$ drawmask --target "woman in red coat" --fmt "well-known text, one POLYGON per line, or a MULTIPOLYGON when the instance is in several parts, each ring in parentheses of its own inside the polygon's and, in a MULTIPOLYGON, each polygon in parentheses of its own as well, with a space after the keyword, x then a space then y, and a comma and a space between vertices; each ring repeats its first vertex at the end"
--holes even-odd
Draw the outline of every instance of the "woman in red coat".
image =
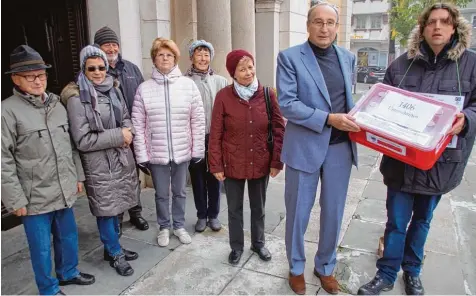
POLYGON ((244 246, 243 219, 243 203, 245 182, 247 181, 251 212, 251 229, 252 243, 251 250, 257 253, 261 259, 267 261, 271 260, 271 254, 265 246, 264 225, 266 192, 269 176, 276 177, 284 166, 280 159, 284 130, 284 121, 274 91, 269 91, 270 103, 272 118, 272 132, 274 140, 273 151, 269 151, 267 142, 268 134, 268 119, 264 88, 258 81, 255 75, 254 57, 244 50, 234 50, 227 55, 226 66, 230 76, 234 78, 233 84, 222 89, 217 93, 212 113, 209 147, 209 161, 210 171, 219 180, 224 182, 228 205, 229 234, 230 244, 232 250, 228 259, 231 264, 236 264, 240 261, 244 246))

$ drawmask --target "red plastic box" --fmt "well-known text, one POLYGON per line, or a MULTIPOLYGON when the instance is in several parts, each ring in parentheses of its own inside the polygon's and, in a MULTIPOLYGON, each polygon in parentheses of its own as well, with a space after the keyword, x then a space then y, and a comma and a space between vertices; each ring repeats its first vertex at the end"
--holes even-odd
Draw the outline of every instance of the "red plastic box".
POLYGON ((357 123, 362 130, 357 133, 349 133, 350 139, 365 146, 420 169, 427 170, 433 166, 451 140, 451 136, 447 134, 459 112, 457 107, 419 94, 403 90, 380 83, 377 83, 361 98, 349 114, 356 118, 357 123))

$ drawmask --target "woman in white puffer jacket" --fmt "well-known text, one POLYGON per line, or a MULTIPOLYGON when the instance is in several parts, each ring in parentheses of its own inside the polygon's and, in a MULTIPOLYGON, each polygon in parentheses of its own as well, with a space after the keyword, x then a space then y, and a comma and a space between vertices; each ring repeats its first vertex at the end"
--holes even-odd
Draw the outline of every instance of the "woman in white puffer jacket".
POLYGON ((189 162, 197 162, 204 158, 205 126, 205 118, 202 100, 196 84, 190 79, 183 76, 177 64, 180 53, 178 48, 172 40, 157 38, 153 43, 151 50, 151 57, 154 63, 152 78, 139 85, 135 98, 132 111, 132 121, 136 132, 133 142, 137 163, 148 167, 151 172, 154 186, 156 191, 155 196, 158 226, 159 224, 158 244, 163 247, 169 244, 169 230, 171 226, 169 210, 169 186, 172 190, 172 200, 173 232, 183 244, 191 243, 191 237, 184 228, 186 196, 185 190, 186 182, 186 174, 189 162))

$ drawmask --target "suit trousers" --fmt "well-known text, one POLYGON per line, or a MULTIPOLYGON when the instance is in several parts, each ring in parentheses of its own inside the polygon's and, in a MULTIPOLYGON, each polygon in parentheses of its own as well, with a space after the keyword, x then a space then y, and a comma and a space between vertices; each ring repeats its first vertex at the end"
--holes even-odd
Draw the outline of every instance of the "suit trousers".
POLYGON ((319 178, 322 182, 319 201, 320 209, 320 224, 318 248, 314 262, 316 271, 321 275, 328 276, 332 274, 336 263, 336 252, 347 194, 353 159, 350 141, 340 143, 329 146, 325 159, 320 169, 316 172, 310 173, 298 170, 286 165, 285 179, 286 230, 285 235, 286 251, 291 274, 296 275, 303 274, 305 266, 304 236, 306 232, 311 212, 314 205, 319 178))
POLYGON ((240 179, 226 178, 224 182, 228 206, 228 213, 229 235, 230 246, 232 250, 242 251, 244 247, 243 213, 244 192, 245 182, 248 182, 248 191, 251 213, 251 235, 252 245, 256 248, 262 248, 265 244, 264 226, 265 218, 265 212, 266 192, 269 176, 268 175, 257 179, 240 179))

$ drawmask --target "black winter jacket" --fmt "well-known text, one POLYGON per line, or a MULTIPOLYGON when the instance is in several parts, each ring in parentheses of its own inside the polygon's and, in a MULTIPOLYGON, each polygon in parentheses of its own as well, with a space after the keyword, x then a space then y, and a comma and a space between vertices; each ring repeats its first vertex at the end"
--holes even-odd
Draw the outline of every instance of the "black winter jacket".
POLYGON ((118 79, 120 83, 119 87, 124 97, 129 111, 129 115, 131 115, 134 98, 138 87, 144 80, 142 74, 137 66, 131 62, 127 60, 123 59, 121 55, 119 55, 119 59, 116 64, 116 68, 109 68, 108 74, 112 75, 114 78, 118 79))
POLYGON ((424 171, 403 163, 387 156, 383 157, 380 168, 384 178, 384 182, 390 189, 411 193, 429 195, 438 195, 447 193, 459 185, 474 144, 476 132, 476 53, 468 50, 471 40, 471 25, 463 18, 459 18, 453 42, 436 58, 428 47, 423 44, 418 25, 413 31, 410 38, 408 51, 393 62, 388 68, 384 80, 386 84, 414 92, 430 93, 446 95, 459 95, 459 84, 461 88, 461 93, 465 98, 463 110, 466 121, 465 127, 459 135, 457 148, 453 149, 447 148, 431 169, 424 171), (460 85, 458 81, 457 68, 459 71, 460 85))

